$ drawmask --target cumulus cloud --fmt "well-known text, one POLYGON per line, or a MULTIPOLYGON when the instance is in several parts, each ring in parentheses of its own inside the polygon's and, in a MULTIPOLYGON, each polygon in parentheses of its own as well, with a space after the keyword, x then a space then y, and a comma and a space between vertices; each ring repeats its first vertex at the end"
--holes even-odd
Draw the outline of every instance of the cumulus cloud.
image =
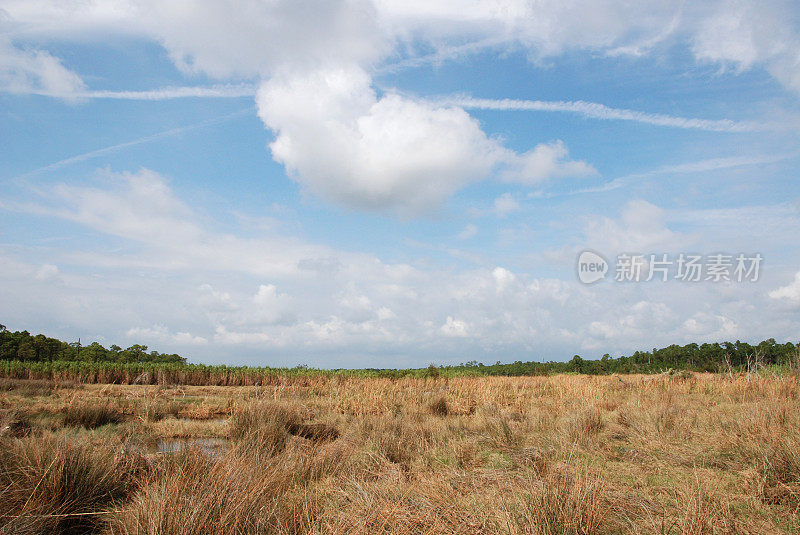
POLYGON ((769 296, 773 299, 786 301, 793 304, 800 304, 800 272, 797 272, 793 281, 786 285, 769 292, 769 296))
POLYGON ((278 291, 277 287, 273 284, 260 284, 256 293, 253 297, 254 310, 246 316, 247 322, 251 323, 260 324, 291 323, 294 319, 292 314, 289 312, 290 300, 289 296, 278 291))
POLYGON ((692 237, 671 230, 667 224, 666 212, 660 207, 641 199, 634 199, 625 204, 618 219, 603 217, 591 219, 584 228, 587 246, 603 251, 642 253, 681 250, 686 248, 692 237))
POLYGON ((506 169, 502 173, 501 177, 506 181, 532 185, 554 177, 577 177, 597 174, 596 170, 589 164, 585 162, 568 160, 568 151, 562 140, 551 143, 538 145, 529 151, 518 155, 509 156, 506 169))
POLYGON ((454 318, 450 316, 448 316, 445 323, 440 327, 439 332, 446 337, 457 337, 462 338, 468 336, 467 324, 463 321, 454 318))
POLYGON ((533 183, 552 177, 590 173, 594 170, 585 163, 566 161, 567 151, 562 142, 537 147, 529 153, 516 154, 482 132, 478 122, 459 107, 441 107, 389 93, 379 98, 370 84, 370 77, 362 68, 351 67, 275 77, 263 84, 257 98, 260 118, 278 134, 270 146, 274 159, 285 165, 291 176, 311 192, 339 204, 370 210, 388 210, 406 214, 417 214, 433 210, 465 185, 489 177, 495 169, 504 168, 503 175, 506 179, 533 183))
POLYGON ((200 336, 196 336, 184 331, 176 332, 171 332, 167 326, 163 325, 155 325, 151 327, 133 327, 126 332, 126 336, 131 339, 138 341, 143 341, 149 343, 157 342, 166 343, 173 343, 182 346, 193 346, 206 345, 209 341, 205 338, 200 336))
POLYGON ((765 3, 754 0, 716 1, 688 4, 677 0, 631 3, 623 0, 529 1, 521 0, 491 0, 483 2, 380 0, 321 0, 308 5, 285 0, 261 1, 257 0, 233 1, 196 0, 190 3, 109 0, 86 2, 79 0, 8 0, 4 5, 11 32, 18 37, 71 37, 112 32, 148 37, 161 43, 179 68, 220 78, 239 76, 270 76, 284 67, 309 69, 354 63, 365 67, 398 55, 415 55, 416 51, 433 49, 435 58, 452 57, 448 50, 471 52, 485 48, 526 50, 534 61, 581 48, 612 55, 651 55, 662 43, 689 42, 696 60, 735 65, 739 70, 762 66, 788 87, 798 90, 798 15, 795 2, 787 0, 765 3))
POLYGON ((371 87, 368 73, 357 67, 352 67, 313 72, 296 76, 276 77, 263 84, 257 98, 260 118, 278 134, 270 147, 274 158, 286 166, 291 176, 313 193, 340 204, 374 210, 386 209, 408 213, 431 211, 464 185, 487 177, 498 161, 507 155, 498 142, 484 135, 477 121, 459 108, 439 108, 390 93, 379 98, 371 87))
POLYGON ((767 3, 745 0, 715 4, 708 16, 699 21, 693 37, 692 49, 697 59, 732 66, 738 70, 746 70, 762 64, 780 83, 800 93, 800 37, 798 30, 800 19, 796 10, 796 3, 789 1, 779 1, 767 3))
POLYGON ((85 89, 85 84, 79 75, 65 67, 59 59, 42 50, 17 48, 0 35, 0 90, 16 93, 25 93, 41 91, 69 97, 85 89))
POLYGON ((307 3, 284 0, 266 1, 252 0, 236 1, 200 0, 190 4, 155 1, 142 2, 143 8, 139 14, 147 31, 160 38, 176 65, 189 72, 202 72, 218 78, 237 76, 266 76, 288 66, 294 69, 312 69, 345 63, 370 64, 391 51, 391 38, 379 28, 375 6, 367 0, 323 0, 307 3))

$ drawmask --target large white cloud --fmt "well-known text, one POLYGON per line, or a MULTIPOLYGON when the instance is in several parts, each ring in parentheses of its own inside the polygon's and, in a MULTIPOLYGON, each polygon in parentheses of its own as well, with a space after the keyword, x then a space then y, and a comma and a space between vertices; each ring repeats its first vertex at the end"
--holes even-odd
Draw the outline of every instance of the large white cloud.
POLYGON ((800 15, 795 1, 781 0, 765 3, 754 0, 716 1, 689 4, 678 0, 633 3, 623 0, 549 0, 533 2, 525 0, 489 0, 480 2, 404 0, 322 0, 312 3, 299 3, 288 0, 198 0, 182 2, 148 0, 4 0, 7 32, 20 38, 106 36, 110 32, 142 35, 162 43, 179 66, 223 78, 233 75, 269 76, 284 66, 308 68, 353 62, 365 66, 409 50, 431 48, 473 51, 485 47, 522 47, 534 58, 553 56, 572 49, 591 49, 610 54, 646 54, 667 40, 688 42, 696 59, 735 64, 742 69, 763 65, 786 86, 796 89, 800 15))
POLYGON ((709 15, 699 20, 693 36, 693 51, 697 59, 732 65, 741 71, 762 64, 780 83, 800 93, 800 16, 796 2, 780 0, 772 2, 761 2, 740 0, 713 5, 709 15))
POLYGON ((591 168, 587 163, 565 160, 566 150, 561 142, 537 147, 528 154, 517 155, 483 132, 478 122, 459 107, 439 107, 391 93, 378 97, 366 72, 357 66, 275 76, 263 84, 258 93, 259 117, 278 134, 270 147, 274 158, 285 165, 291 176, 314 193, 343 205, 376 210, 387 209, 407 214, 414 214, 432 210, 465 185, 488 177, 495 168, 505 167, 504 175, 510 179, 537 182, 553 176, 586 174, 591 168))
POLYGON ((194 2, 144 2, 151 11, 143 17, 148 31, 159 38, 178 66, 189 71, 206 73, 221 79, 233 75, 266 76, 285 68, 298 69, 326 68, 332 65, 355 62, 366 65, 379 59, 391 51, 391 37, 379 29, 375 6, 369 0, 320 0, 312 3, 289 0, 206 0, 194 2))

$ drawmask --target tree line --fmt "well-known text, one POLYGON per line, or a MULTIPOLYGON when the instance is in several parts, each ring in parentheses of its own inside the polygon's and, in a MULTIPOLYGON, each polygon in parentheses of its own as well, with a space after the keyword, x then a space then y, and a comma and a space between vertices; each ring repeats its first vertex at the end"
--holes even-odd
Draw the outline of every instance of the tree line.
MULTIPOLYGON (((757 369, 766 366, 800 366, 800 343, 788 342, 781 344, 770 338, 755 345, 740 341, 732 342, 674 345, 649 351, 637 351, 628 356, 612 357, 608 354, 597 360, 585 359, 578 355, 565 362, 516 361, 512 363, 498 363, 487 365, 475 361, 449 366, 432 365, 427 368, 402 370, 369 368, 360 370, 316 370, 301 366, 291 369, 295 373, 341 373, 391 377, 420 376, 495 375, 518 376, 562 373, 603 374, 658 373, 669 369, 713 372, 757 369)), ((52 363, 57 362, 134 364, 141 363, 187 365, 187 359, 178 355, 149 351, 146 345, 135 344, 125 349, 114 344, 107 348, 97 342, 82 346, 79 342, 69 343, 40 334, 32 335, 27 331, 9 331, 4 325, 0 325, 0 361, 17 361, 23 363, 52 363)), ((273 374, 279 369, 263 368, 273 374)), ((243 366, 240 371, 253 370, 243 366)))
POLYGON ((692 343, 682 346, 674 344, 663 348, 654 348, 650 351, 637 351, 629 356, 611 357, 608 353, 598 360, 589 360, 576 355, 568 362, 552 362, 518 361, 508 364, 497 363, 493 365, 486 365, 473 361, 454 366, 441 367, 439 371, 460 372, 471 372, 482 375, 542 375, 558 373, 602 374, 657 373, 671 369, 710 372, 752 370, 767 366, 800 365, 800 344, 788 342, 779 345, 773 337, 755 345, 740 341, 702 344, 692 343))
POLYGON ((9 331, 5 326, 0 324, 0 360, 10 361, 33 362, 101 362, 124 363, 163 363, 186 364, 186 359, 176 354, 167 354, 154 351, 148 351, 148 346, 136 344, 124 349, 116 345, 111 345, 108 349, 96 341, 84 346, 79 342, 68 343, 42 334, 33 335, 26 331, 9 331))

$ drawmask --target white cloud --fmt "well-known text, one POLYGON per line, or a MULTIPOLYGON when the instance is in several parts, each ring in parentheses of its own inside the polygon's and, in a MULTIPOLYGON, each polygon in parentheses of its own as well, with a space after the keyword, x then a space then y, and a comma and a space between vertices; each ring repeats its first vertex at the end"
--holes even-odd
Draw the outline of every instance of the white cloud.
POLYGON ((693 37, 693 52, 698 59, 723 64, 731 64, 739 70, 745 70, 761 64, 781 83, 800 93, 800 35, 798 31, 798 19, 795 2, 780 0, 768 3, 751 0, 715 4, 708 16, 699 21, 693 37))
POLYGON ((209 284, 202 284, 199 288, 199 295, 197 299, 197 304, 203 309, 211 313, 227 312, 236 310, 240 307, 233 301, 229 292, 224 292, 216 290, 209 284))
POLYGON ((151 343, 171 343, 180 346, 200 346, 208 344, 208 340, 204 337, 192 335, 191 333, 183 331, 179 332, 172 332, 164 325, 155 325, 151 327, 136 327, 129 329, 126 333, 127 337, 134 340, 138 343, 142 342, 151 343))
MULTIPOLYGON (((336 265, 336 260, 331 260, 332 252, 329 248, 303 243, 293 239, 272 235, 267 239, 257 240, 219 233, 206 233, 202 220, 187 205, 177 198, 164 177, 148 169, 142 169, 137 172, 114 173, 106 170, 99 173, 105 187, 59 184, 43 192, 42 204, 18 205, 15 209, 49 217, 58 217, 84 225, 102 233, 139 243, 145 247, 148 254, 137 257, 144 266, 171 270, 185 268, 199 263, 211 269, 230 270, 268 277, 290 275, 327 269, 336 265)), ((115 255, 104 255, 85 252, 76 254, 106 267, 129 265, 130 259, 115 255)))
POLYGON ((225 345, 258 344, 275 343, 271 336, 263 332, 232 332, 222 325, 218 325, 214 337, 214 342, 225 345))
POLYGON ((16 48, 7 40, 0 36, 0 90, 16 93, 28 93, 38 91, 70 96, 85 89, 85 85, 79 75, 64 67, 59 59, 42 50, 16 48))
POLYGON ((202 0, 189 4, 155 1, 143 3, 149 13, 142 13, 147 31, 160 38, 176 65, 190 72, 203 72, 218 78, 237 76, 262 76, 272 74, 285 67, 312 69, 345 63, 369 64, 391 51, 391 39, 378 27, 375 8, 368 0, 322 0, 309 4, 287 0, 265 1, 253 0, 234 1, 202 0))
POLYGON ((798 68, 798 20, 796 3, 788 0, 765 3, 754 0, 716 1, 688 4, 676 0, 633 3, 622 0, 539 1, 501 0, 469 3, 450 1, 431 2, 400 0, 321 0, 312 4, 299 4, 290 0, 262 1, 255 0, 231 1, 199 0, 189 3, 161 2, 154 0, 100 0, 85 2, 78 0, 7 0, 3 7, 7 14, 8 30, 15 38, 106 38, 108 33, 144 36, 162 44, 179 67, 189 72, 202 72, 221 79, 242 76, 270 76, 283 69, 313 69, 353 63, 368 67, 393 55, 412 55, 402 61, 413 63, 415 50, 435 51, 433 56, 441 59, 486 48, 524 49, 535 62, 580 48, 615 55, 651 56, 674 42, 689 42, 696 60, 735 65, 739 70, 763 66, 784 85, 800 91, 798 68))
POLYGON ((538 145, 524 154, 509 156, 506 168, 500 176, 506 181, 532 185, 554 177, 577 177, 597 174, 596 170, 590 165, 584 162, 567 160, 568 151, 562 140, 552 143, 538 145))
POLYGON ((165 100, 193 98, 238 98, 255 96, 256 88, 250 84, 226 85, 202 86, 168 87, 152 90, 133 91, 93 90, 81 90, 77 88, 65 90, 41 89, 31 89, 24 91, 27 93, 60 98, 91 99, 160 101, 165 100))
POLYGON ((589 220, 584 229, 587 246, 600 251, 637 253, 666 252, 686 249, 692 237, 671 230, 667 225, 665 210, 639 198, 628 202, 623 208, 619 220, 603 217, 589 220))
POLYGON ((683 322, 680 328, 684 340, 689 341, 701 336, 717 340, 729 340, 738 339, 741 335, 735 321, 723 315, 704 312, 697 312, 690 318, 683 322))
POLYGON ((58 266, 51 264, 44 264, 36 271, 36 278, 40 280, 51 280, 57 277, 59 273, 58 266))
POLYGON ((778 300, 785 300, 788 302, 795 304, 800 304, 800 272, 797 272, 793 281, 786 285, 769 292, 769 297, 778 300))
POLYGON ((275 160, 285 165, 290 175, 313 193, 339 204, 369 210, 389 210, 409 216, 435 210, 451 195, 469 183, 485 179, 498 167, 504 167, 502 176, 509 181, 532 183, 555 177, 591 174, 594 170, 588 164, 566 160, 567 150, 562 142, 538 146, 530 152, 519 155, 503 147, 497 140, 487 137, 476 120, 459 107, 438 107, 422 101, 415 101, 390 92, 379 99, 371 87, 368 73, 356 66, 276 77, 263 84, 258 95, 259 117, 278 134, 270 147, 275 160))
POLYGON ((246 322, 258 324, 271 324, 283 322, 290 323, 293 321, 293 315, 288 311, 290 304, 290 298, 286 294, 278 292, 277 287, 272 284, 260 284, 257 292, 253 297, 253 302, 255 306, 255 310, 246 314, 246 322))
POLYGON ((500 293, 504 292, 512 286, 517 280, 515 275, 507 269, 501 267, 497 267, 491 272, 495 282, 497 292, 500 293))
POLYGON ((317 195, 340 204, 373 210, 383 209, 409 214, 416 214, 432 210, 465 184, 486 178, 496 164, 507 156, 507 151, 483 133, 476 120, 459 108, 440 108, 392 94, 378 98, 370 84, 369 76, 361 68, 351 67, 271 79, 263 85, 258 94, 259 115, 278 135, 270 147, 275 159, 284 164, 292 177, 317 195))
POLYGON ((509 193, 505 193, 495 199, 493 203, 493 209, 496 215, 500 217, 505 217, 509 214, 520 209, 519 202, 509 193))
POLYGON ((441 334, 447 337, 458 337, 460 338, 468 336, 467 324, 463 321, 454 318, 450 316, 448 316, 445 323, 441 326, 439 330, 441 334))

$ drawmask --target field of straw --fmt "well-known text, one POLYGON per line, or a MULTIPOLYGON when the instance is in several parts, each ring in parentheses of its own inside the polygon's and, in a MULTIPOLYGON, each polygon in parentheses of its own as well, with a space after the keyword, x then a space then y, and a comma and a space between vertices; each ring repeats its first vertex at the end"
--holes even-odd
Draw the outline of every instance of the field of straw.
POLYGON ((796 533, 800 527, 800 389, 795 375, 774 376, 697 374, 682 376, 570 376, 503 378, 369 379, 325 377, 288 378, 276 385, 244 387, 95 385, 11 380, 0 381, 0 534, 101 533, 111 534, 378 533, 499 533, 552 534, 635 533, 796 533))

